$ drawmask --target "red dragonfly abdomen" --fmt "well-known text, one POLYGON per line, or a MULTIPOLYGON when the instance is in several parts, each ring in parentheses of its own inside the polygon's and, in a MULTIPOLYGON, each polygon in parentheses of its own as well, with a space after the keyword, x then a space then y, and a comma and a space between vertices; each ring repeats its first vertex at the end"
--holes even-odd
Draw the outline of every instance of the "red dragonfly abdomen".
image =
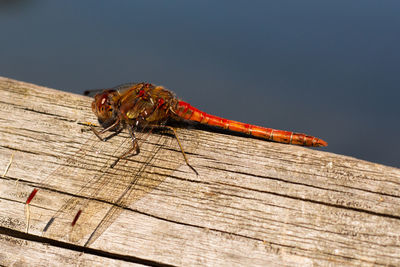
POLYGON ((175 114, 181 118, 191 121, 195 121, 204 124, 230 130, 231 131, 243 133, 256 137, 276 142, 306 146, 323 147, 329 145, 324 141, 316 137, 307 135, 302 133, 297 133, 289 131, 278 130, 270 128, 266 128, 254 125, 248 124, 226 119, 208 114, 195 108, 188 103, 183 101, 178 101, 175 112, 175 114))

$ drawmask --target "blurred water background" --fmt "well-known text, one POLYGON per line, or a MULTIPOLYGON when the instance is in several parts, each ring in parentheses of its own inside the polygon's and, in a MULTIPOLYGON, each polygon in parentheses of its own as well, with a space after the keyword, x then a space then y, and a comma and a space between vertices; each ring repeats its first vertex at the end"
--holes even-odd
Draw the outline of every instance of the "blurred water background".
POLYGON ((342 0, 328 1, 307 0, 299 1, 144 1, 122 0, 114 1, 92 0, 81 1, 41 0, 0 0, 0 75, 20 80, 76 93, 82 93, 85 89, 109 87, 131 81, 145 81, 162 85, 174 91, 179 97, 204 111, 227 118, 268 127, 303 132, 323 138, 330 144, 325 150, 400 168, 400 70, 400 1, 346 1, 342 0))

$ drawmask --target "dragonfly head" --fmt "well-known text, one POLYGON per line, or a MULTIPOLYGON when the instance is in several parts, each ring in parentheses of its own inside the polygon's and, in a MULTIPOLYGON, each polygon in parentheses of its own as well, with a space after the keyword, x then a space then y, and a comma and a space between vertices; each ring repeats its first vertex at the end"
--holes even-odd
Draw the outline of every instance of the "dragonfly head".
POLYGON ((92 103, 92 109, 93 113, 97 116, 99 123, 104 127, 110 126, 112 124, 117 120, 118 113, 117 110, 117 102, 119 95, 116 90, 106 90, 101 93, 95 95, 94 100, 92 103))

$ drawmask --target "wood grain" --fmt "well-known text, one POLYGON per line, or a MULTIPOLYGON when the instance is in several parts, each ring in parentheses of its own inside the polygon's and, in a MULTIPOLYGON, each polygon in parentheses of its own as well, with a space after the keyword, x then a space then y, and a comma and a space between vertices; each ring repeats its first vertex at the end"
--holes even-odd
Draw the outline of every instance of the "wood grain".
POLYGON ((153 133, 143 136, 143 153, 118 164, 114 169, 104 169, 129 143, 125 132, 106 142, 96 142, 89 132, 83 132, 85 122, 97 123, 90 109, 90 98, 0 77, 0 176, 5 171, 13 154, 13 159, 5 176, 1 178, 0 195, 0 262, 4 265, 130 265, 136 264, 193 266, 202 265, 294 265, 308 266, 315 265, 400 265, 400 173, 399 169, 313 149, 194 129, 178 129, 191 165, 199 172, 198 176, 185 164, 177 146, 170 137, 153 133), (30 206, 30 225, 27 233, 25 200, 35 186, 40 190, 30 206), (71 230, 69 218, 80 203, 86 208, 76 226, 71 230), (46 233, 42 232, 45 225, 65 203, 70 203, 46 233), (95 230, 109 210, 113 212, 101 225, 101 229, 95 230), (89 185, 100 191, 91 191, 84 185, 89 185), (117 205, 113 199, 123 196, 117 205), (93 231, 96 235, 87 242, 93 231), (150 162, 145 162, 154 154, 150 162))

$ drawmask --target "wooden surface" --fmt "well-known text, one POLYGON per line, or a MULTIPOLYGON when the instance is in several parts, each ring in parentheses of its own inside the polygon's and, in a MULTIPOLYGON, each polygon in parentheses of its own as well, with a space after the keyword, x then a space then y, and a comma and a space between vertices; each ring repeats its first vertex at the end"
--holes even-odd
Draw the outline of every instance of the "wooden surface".
POLYGON ((97 123, 89 107, 92 99, 0 77, 0 176, 9 167, 0 183, 0 263, 7 266, 44 265, 77 265, 81 266, 112 265, 227 265, 255 266, 278 265, 322 266, 331 265, 400 265, 400 170, 398 169, 318 150, 193 129, 179 129, 178 133, 182 141, 190 162, 198 172, 198 176, 186 166, 175 143, 168 135, 152 134, 143 137, 141 154, 119 163, 112 169, 107 167, 129 144, 126 132, 106 142, 96 141, 91 132, 81 132, 86 122, 97 123), (36 186, 39 190, 29 209, 30 218, 28 232, 25 202, 29 194, 36 186), (76 226, 71 229, 70 220, 80 202, 85 208, 76 226), (61 207, 61 212, 47 232, 43 233, 44 226, 61 207), (65 208, 63 203, 73 203, 65 208))

